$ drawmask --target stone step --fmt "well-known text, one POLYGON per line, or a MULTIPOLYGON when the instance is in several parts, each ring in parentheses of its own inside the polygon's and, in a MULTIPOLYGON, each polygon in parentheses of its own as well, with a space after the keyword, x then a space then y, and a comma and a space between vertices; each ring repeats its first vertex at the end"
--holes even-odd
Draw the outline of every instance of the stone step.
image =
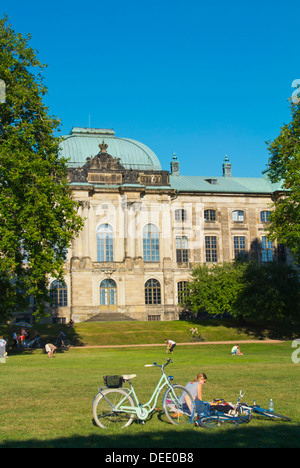
POLYGON ((122 321, 133 321, 136 320, 132 318, 127 316, 127 315, 115 312, 110 312, 112 313, 106 312, 108 313, 99 313, 93 316, 86 321, 89 322, 93 322, 122 321))

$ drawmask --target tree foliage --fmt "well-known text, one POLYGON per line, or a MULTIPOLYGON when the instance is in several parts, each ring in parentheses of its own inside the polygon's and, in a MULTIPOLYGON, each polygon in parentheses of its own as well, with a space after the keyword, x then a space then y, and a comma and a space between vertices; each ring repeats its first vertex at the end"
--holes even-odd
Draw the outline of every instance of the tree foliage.
POLYGON ((77 205, 72 199, 66 176, 67 172, 66 160, 61 158, 59 152, 60 139, 54 136, 54 132, 59 130, 60 121, 56 118, 48 115, 49 109, 43 104, 43 98, 47 93, 47 89, 43 83, 42 74, 44 67, 37 58, 37 52, 28 45, 30 35, 25 37, 15 32, 7 22, 7 18, 0 19, 0 80, 4 80, 6 87, 6 102, 0 104, 0 289, 1 295, 0 316, 7 316, 24 305, 27 298, 33 295, 39 315, 44 313, 44 304, 48 299, 48 285, 49 277, 62 279, 65 253, 75 233, 79 231, 83 223, 77 212, 77 205))
POLYGON ((227 313, 234 317, 246 319, 271 320, 297 316, 300 311, 300 281, 296 270, 292 267, 282 263, 274 263, 262 264, 252 261, 220 264, 209 267, 205 265, 198 266, 193 270, 192 279, 183 298, 183 305, 195 314, 202 313, 217 316, 227 313))
POLYGON ((269 143, 268 149, 270 153, 269 166, 269 176, 272 182, 282 182, 282 187, 286 191, 285 195, 277 198, 274 203, 275 210, 272 213, 269 228, 270 239, 274 240, 277 239, 279 243, 285 244, 291 251, 296 259, 300 261, 300 104, 291 103, 291 112, 292 118, 290 123, 283 126, 279 135, 273 142, 269 143))

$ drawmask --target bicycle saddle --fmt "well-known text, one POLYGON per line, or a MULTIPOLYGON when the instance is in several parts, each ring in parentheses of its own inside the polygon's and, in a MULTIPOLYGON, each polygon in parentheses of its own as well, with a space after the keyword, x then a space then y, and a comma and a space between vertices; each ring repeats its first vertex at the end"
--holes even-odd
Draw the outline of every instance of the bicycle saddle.
POLYGON ((136 374, 132 374, 130 375, 123 375, 122 377, 124 381, 127 381, 132 379, 138 376, 134 375, 136 374))

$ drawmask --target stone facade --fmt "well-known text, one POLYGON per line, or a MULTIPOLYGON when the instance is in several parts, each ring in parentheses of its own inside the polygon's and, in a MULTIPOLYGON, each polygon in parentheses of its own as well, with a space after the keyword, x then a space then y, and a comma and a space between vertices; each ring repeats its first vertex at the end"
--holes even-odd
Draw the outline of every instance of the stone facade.
POLYGON ((98 314, 120 314, 139 320, 173 320, 179 317, 178 295, 190 277, 192 266, 198 263, 211 263, 231 261, 238 256, 252 255, 261 261, 270 261, 278 253, 284 260, 285 251, 268 242, 266 235, 266 227, 273 196, 279 190, 263 178, 245 182, 232 177, 231 165, 227 157, 223 166, 223 176, 215 179, 184 178, 180 176, 178 159, 174 156, 170 171, 129 169, 123 166, 121 159, 109 154, 109 145, 102 141, 99 154, 89 158, 83 166, 69 169, 69 177, 74 199, 80 202, 80 214, 85 219, 84 229, 74 241, 68 253, 65 271, 64 301, 58 300, 58 306, 50 310, 56 321, 72 319, 76 322, 89 320, 98 314))

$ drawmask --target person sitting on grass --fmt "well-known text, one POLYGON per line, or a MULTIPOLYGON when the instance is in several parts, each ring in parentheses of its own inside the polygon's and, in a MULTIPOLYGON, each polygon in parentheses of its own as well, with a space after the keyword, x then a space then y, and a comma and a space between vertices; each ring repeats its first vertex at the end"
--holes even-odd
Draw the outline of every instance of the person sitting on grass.
POLYGON ((232 348, 231 353, 233 355, 243 355, 243 354, 240 350, 240 348, 238 344, 236 345, 232 348))
MULTIPOLYGON (((209 412, 210 406, 209 402, 203 402, 203 386, 207 381, 207 377, 205 373, 201 372, 202 373, 198 373, 194 380, 188 382, 185 387, 189 392, 193 398, 195 402, 196 406, 196 413, 201 414, 209 412)), ((183 395, 183 401, 181 402, 183 405, 183 411, 185 411, 186 406, 186 410, 192 412, 192 408, 191 401, 188 395, 183 395)), ((177 411, 173 413, 171 417, 175 418, 179 416, 177 411)))

